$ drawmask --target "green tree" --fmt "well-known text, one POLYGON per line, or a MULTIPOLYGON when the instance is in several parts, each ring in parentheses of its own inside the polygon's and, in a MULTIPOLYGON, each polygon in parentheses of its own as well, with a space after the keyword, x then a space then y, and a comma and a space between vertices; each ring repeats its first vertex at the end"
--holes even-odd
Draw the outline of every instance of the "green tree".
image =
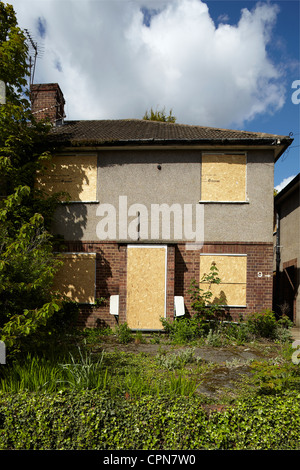
POLYGON ((0 337, 8 346, 20 348, 23 338, 28 337, 49 319, 62 305, 59 295, 53 295, 51 288, 53 278, 59 265, 53 253, 53 240, 49 230, 52 216, 58 199, 58 195, 49 198, 37 191, 34 184, 37 170, 42 170, 44 163, 52 157, 46 138, 50 128, 48 123, 35 121, 30 108, 28 83, 29 71, 29 58, 26 37, 17 24, 16 16, 12 6, 0 2, 0 80, 5 84, 6 96, 4 104, 0 104, 0 157, 1 193, 0 206, 0 337))
POLYGON ((176 122, 176 118, 172 113, 172 108, 169 112, 169 115, 167 116, 164 107, 162 110, 158 110, 154 111, 151 107, 150 112, 146 111, 143 117, 144 121, 145 120, 157 121, 174 123, 176 122))

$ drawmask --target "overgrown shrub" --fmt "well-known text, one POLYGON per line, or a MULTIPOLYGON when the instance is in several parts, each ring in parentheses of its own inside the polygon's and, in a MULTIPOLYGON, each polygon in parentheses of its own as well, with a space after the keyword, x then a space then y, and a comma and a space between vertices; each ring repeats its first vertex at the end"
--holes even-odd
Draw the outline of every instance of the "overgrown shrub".
POLYGON ((125 323, 118 325, 116 329, 116 332, 120 343, 125 344, 126 344, 132 341, 133 339, 133 335, 130 328, 129 328, 127 323, 125 321, 125 323))
POLYGON ((277 323, 275 315, 273 311, 267 309, 261 312, 257 312, 250 314, 247 318, 246 322, 249 332, 253 334, 254 336, 272 339, 274 339, 276 335, 277 323))
POLYGON ((177 344, 183 344, 194 341, 208 332, 209 326, 203 319, 200 319, 196 314, 191 318, 179 317, 172 321, 167 320, 162 318, 161 320, 164 330, 169 337, 177 344))

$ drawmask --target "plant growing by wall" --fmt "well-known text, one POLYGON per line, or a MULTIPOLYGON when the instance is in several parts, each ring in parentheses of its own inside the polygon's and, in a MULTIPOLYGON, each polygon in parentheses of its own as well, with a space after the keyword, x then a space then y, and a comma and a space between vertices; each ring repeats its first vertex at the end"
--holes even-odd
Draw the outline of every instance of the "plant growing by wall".
POLYGON ((196 313, 198 317, 208 320, 215 319, 223 312, 222 308, 223 302, 222 298, 216 299, 213 298, 212 285, 216 284, 220 284, 221 280, 219 277, 219 272, 217 267, 214 261, 211 265, 209 273, 204 273, 201 279, 201 283, 206 283, 203 285, 207 285, 207 289, 202 288, 196 280, 192 280, 189 292, 191 296, 191 305, 194 312, 196 313))

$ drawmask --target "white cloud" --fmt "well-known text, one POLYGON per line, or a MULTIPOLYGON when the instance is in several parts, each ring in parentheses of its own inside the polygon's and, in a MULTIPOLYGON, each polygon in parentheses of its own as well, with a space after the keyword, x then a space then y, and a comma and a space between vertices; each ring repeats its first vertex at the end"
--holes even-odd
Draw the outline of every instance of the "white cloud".
POLYGON ((289 182, 293 180, 296 176, 297 175, 292 175, 292 176, 285 178, 281 181, 281 183, 276 186, 275 189, 276 190, 279 192, 285 187, 289 184, 289 182))
POLYGON ((279 67, 271 62, 267 54, 267 48, 278 13, 278 7, 270 3, 257 4, 252 11, 242 10, 239 23, 234 26, 225 23, 226 17, 217 27, 211 18, 207 5, 199 0, 167 0, 163 1, 147 0, 84 0, 10 0, 16 11, 20 27, 29 29, 37 39, 42 32, 39 42, 44 47, 44 54, 37 64, 36 82, 58 82, 63 90, 67 104, 67 119, 98 119, 141 118, 146 109, 160 107, 172 108, 178 122, 184 123, 227 127, 235 125, 241 126, 261 113, 272 112, 281 108, 286 98, 279 67), (147 10, 147 26, 144 20, 147 10))

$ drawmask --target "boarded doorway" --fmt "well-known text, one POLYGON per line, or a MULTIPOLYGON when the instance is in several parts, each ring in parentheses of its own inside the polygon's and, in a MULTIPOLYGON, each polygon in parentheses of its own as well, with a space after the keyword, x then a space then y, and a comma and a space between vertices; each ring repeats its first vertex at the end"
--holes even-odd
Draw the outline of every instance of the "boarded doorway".
POLYGON ((127 251, 127 289, 126 320, 129 328, 143 330, 160 330, 164 328, 159 318, 165 318, 166 314, 166 278, 167 256, 167 247, 160 245, 129 245, 127 251))

